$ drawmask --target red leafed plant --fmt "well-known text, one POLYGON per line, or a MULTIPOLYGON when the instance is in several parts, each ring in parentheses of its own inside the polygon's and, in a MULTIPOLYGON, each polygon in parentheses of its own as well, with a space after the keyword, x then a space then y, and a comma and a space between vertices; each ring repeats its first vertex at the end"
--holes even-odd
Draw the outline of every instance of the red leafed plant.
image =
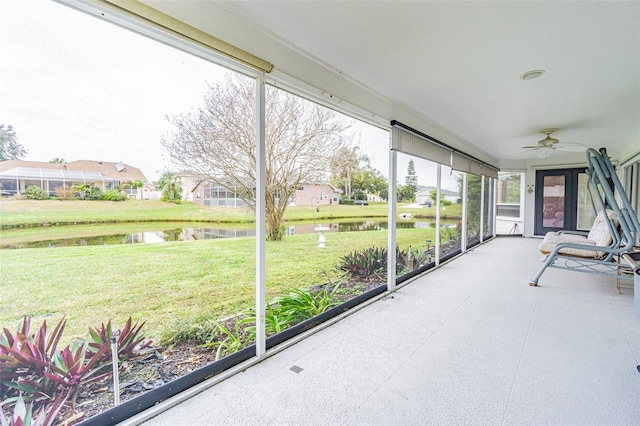
MULTIPOLYGON (((145 340, 144 335, 141 330, 145 322, 140 324, 137 320, 134 325, 130 316, 123 329, 117 333, 117 346, 118 358, 121 362, 136 358, 144 354, 146 349, 151 348, 152 340, 145 340)), ((101 326, 94 329, 89 329, 91 340, 88 346, 88 351, 95 355, 105 343, 110 343, 111 339, 114 335, 110 320, 106 325, 102 322, 101 326)), ((108 364, 111 360, 111 347, 101 356, 108 364)))
POLYGON ((0 338, 0 398, 4 400, 13 397, 17 397, 20 393, 24 393, 27 399, 38 405, 45 404, 56 398, 59 392, 58 386, 46 377, 45 373, 50 371, 51 359, 56 352, 66 321, 63 317, 52 333, 48 335, 46 320, 35 333, 30 334, 30 317, 25 317, 15 334, 5 327, 0 338))
MULTIPOLYGON (((48 333, 46 320, 33 334, 30 330, 31 322, 30 317, 25 317, 17 332, 12 332, 5 327, 0 337, 0 398, 4 405, 15 405, 19 399, 29 402, 33 410, 41 406, 45 409, 58 400, 74 409, 75 400, 82 385, 88 384, 108 376, 111 372, 111 338, 113 334, 110 321, 105 325, 95 329, 90 329, 91 342, 76 341, 60 349, 58 347, 66 322, 65 317, 60 321, 52 332, 48 333)), ((131 359, 140 355, 140 351, 152 345, 150 340, 145 342, 141 329, 144 324, 134 323, 130 317, 118 338, 118 356, 121 361, 131 359)))

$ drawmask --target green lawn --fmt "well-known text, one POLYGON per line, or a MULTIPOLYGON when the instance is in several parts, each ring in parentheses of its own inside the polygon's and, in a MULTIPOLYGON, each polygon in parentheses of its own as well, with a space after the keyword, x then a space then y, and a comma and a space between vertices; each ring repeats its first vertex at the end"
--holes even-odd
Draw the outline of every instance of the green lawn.
MULTIPOLYGON (((246 208, 201 206, 191 203, 176 204, 158 201, 146 201, 130 200, 123 202, 99 201, 65 201, 49 200, 45 201, 25 200, 0 200, 0 225, 4 228, 25 225, 65 225, 112 222, 139 222, 162 221, 180 222, 189 221, 229 223, 254 222, 255 214, 246 208)), ((385 203, 373 203, 367 206, 329 205, 320 206, 320 213, 308 206, 294 206, 287 208, 285 219, 292 221, 302 220, 307 221, 345 218, 387 217, 389 206, 385 203)), ((398 204, 398 213, 411 213, 413 217, 435 217, 435 207, 407 208, 405 203, 398 204)), ((443 218, 461 218, 461 208, 458 203, 443 210, 443 218)))
MULTIPOLYGON (((0 327, 15 328, 23 315, 31 315, 38 321, 46 317, 55 322, 64 314, 68 319, 66 336, 84 336, 88 327, 111 319, 121 325, 129 315, 147 322, 148 335, 157 337, 164 326, 173 319, 203 314, 222 316, 233 314, 236 310, 253 304, 255 295, 255 238, 153 244, 124 245, 8 250, 0 250, 2 270, 0 277, 0 327)), ((327 249, 317 249, 317 236, 313 234, 288 236, 283 241, 267 243, 267 290, 269 299, 285 288, 305 287, 325 282, 321 272, 332 271, 341 256, 347 252, 375 245, 386 246, 387 233, 383 231, 327 234, 327 249)), ((402 246, 420 247, 425 238, 433 238, 433 229, 398 230, 398 238, 402 246)))
MULTIPOLYGON (((9 250, 0 250, 0 327, 15 328, 23 315, 31 315, 38 321, 45 318, 55 322, 65 314, 68 320, 66 338, 86 335, 86 329, 111 319, 121 325, 129 315, 146 322, 147 335, 157 337, 170 321, 203 314, 215 317, 227 316, 255 302, 255 238, 151 244, 115 245, 9 250)), ((110 222, 138 222, 120 224, 121 232, 139 232, 143 222, 158 221, 183 222, 187 221, 216 222, 216 228, 241 223, 251 226, 255 215, 245 209, 205 207, 186 203, 180 205, 162 202, 129 200, 125 202, 2 200, 0 204, 0 224, 18 227, 0 233, 0 240, 7 244, 11 239, 28 240, 63 238, 67 231, 61 226, 19 228, 20 225, 92 223, 89 233, 101 236, 110 222)), ((325 282, 324 272, 332 273, 341 256, 348 252, 375 245, 387 247, 387 232, 382 231, 327 233, 327 249, 317 249, 317 234, 286 236, 282 242, 267 242, 267 290, 269 299, 287 288, 306 287, 325 282)), ((320 207, 320 213, 309 207, 290 207, 286 215, 287 221, 312 221, 318 223, 331 219, 346 218, 387 217, 387 204, 363 206, 332 205, 320 207)), ((401 247, 423 247, 426 239, 435 240, 433 228, 423 229, 398 229, 397 240, 401 247)), ((412 209, 400 205, 399 212, 409 212, 414 217, 430 217, 436 212, 433 208, 412 209)), ((447 206, 447 214, 459 219, 460 206, 447 206)))

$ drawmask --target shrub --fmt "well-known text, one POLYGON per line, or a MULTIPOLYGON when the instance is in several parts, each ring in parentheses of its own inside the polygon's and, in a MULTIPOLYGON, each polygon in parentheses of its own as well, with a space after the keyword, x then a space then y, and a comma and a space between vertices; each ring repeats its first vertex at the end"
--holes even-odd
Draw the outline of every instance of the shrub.
POLYGON ((39 200, 45 200, 49 199, 49 197, 48 193, 37 186, 30 186, 25 190, 24 195, 26 199, 39 200))
MULTIPOLYGON (((384 279, 387 272, 387 249, 373 246, 359 251, 351 252, 341 258, 337 268, 351 277, 365 280, 376 279, 384 279)), ((413 250, 411 247, 403 250, 396 246, 396 266, 398 274, 403 274, 411 271, 426 263, 428 260, 428 254, 418 249, 413 250)))
POLYGON ((73 197, 79 199, 96 200, 100 200, 104 198, 104 194, 99 187, 91 187, 88 185, 74 185, 72 188, 73 193, 73 197))
POLYGON ((366 201, 367 199, 367 194, 363 191, 358 191, 355 197, 356 200, 362 200, 366 201))
POLYGON ((59 186, 55 188, 55 193, 57 198, 61 200, 69 200, 73 199, 74 192, 72 188, 69 186, 64 185, 66 186, 59 186))
POLYGON ((214 322, 222 339, 218 341, 207 343, 202 346, 207 347, 218 347, 216 354, 216 360, 220 359, 224 352, 224 356, 237 352, 249 343, 255 340, 255 327, 252 333, 249 327, 242 327, 241 325, 245 324, 247 320, 243 321, 236 315, 234 318, 232 328, 228 328, 225 324, 218 322, 214 322))
POLYGON ((320 291, 314 293, 307 289, 295 289, 289 290, 288 294, 275 298, 274 301, 278 305, 280 316, 294 322, 300 322, 314 317, 321 314, 334 306, 338 305, 340 301, 334 301, 334 297, 341 283, 332 286, 331 283, 322 287, 320 291))
POLYGON ((353 277, 366 278, 374 276, 378 278, 383 278, 382 276, 386 270, 387 250, 388 249, 374 246, 358 251, 351 252, 341 258, 340 262, 337 269, 353 277))
MULTIPOLYGON (((277 334, 291 327, 294 323, 299 322, 291 312, 286 312, 279 306, 273 303, 267 303, 265 310, 265 328, 267 335, 272 335, 277 334)), ((250 336, 255 339, 256 333, 256 317, 254 309, 250 309, 244 313, 245 318, 239 324, 253 324, 247 327, 250 336)))
POLYGON ((214 342, 219 336, 218 328, 214 320, 203 315, 197 317, 174 319, 163 331, 161 337, 161 342, 167 344, 174 344, 183 341, 193 341, 202 344, 214 342))
POLYGON ((406 250, 402 250, 397 247, 396 252, 396 262, 397 274, 401 275, 410 272, 428 262, 429 258, 428 254, 424 251, 417 249, 413 250, 410 245, 406 250))
POLYGON ((355 203, 355 201, 354 200, 346 199, 341 199, 340 202, 340 204, 347 205, 354 205, 355 203))
POLYGON ((89 185, 73 185, 72 188, 73 194, 73 198, 76 199, 85 199, 87 191, 88 191, 89 187, 89 185))
POLYGON ((124 201, 128 199, 126 195, 120 191, 116 190, 108 190, 104 192, 103 199, 109 201, 124 201))
POLYGON ((85 198, 91 200, 101 200, 104 198, 104 194, 100 188, 96 187, 92 187, 86 191, 85 192, 85 198))

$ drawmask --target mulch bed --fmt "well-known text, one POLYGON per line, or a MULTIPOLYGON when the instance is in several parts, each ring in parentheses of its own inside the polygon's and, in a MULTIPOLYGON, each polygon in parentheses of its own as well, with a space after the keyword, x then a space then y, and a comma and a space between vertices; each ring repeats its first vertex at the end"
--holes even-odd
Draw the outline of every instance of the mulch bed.
MULTIPOLYGON (((189 373, 203 366, 214 362, 216 349, 204 348, 198 342, 184 341, 167 348, 157 347, 145 357, 131 362, 127 365, 125 370, 121 372, 119 377, 121 393, 120 398, 121 402, 131 399, 149 390, 154 389, 189 373)), ((111 376, 82 389, 76 401, 75 414, 68 411, 62 414, 61 418, 73 420, 69 424, 75 423, 107 410, 114 406, 113 380, 111 376)))

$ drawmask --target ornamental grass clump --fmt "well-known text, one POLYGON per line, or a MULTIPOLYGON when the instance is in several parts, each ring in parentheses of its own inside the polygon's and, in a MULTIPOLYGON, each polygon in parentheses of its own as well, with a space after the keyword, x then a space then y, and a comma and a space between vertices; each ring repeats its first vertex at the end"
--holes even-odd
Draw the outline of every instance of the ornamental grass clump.
POLYGON ((274 301, 280 312, 285 316, 292 319, 294 323, 300 322, 314 317, 321 314, 340 303, 335 296, 339 288, 341 283, 334 284, 330 283, 323 286, 320 291, 312 292, 311 290, 298 288, 289 290, 287 294, 275 298, 274 301))

